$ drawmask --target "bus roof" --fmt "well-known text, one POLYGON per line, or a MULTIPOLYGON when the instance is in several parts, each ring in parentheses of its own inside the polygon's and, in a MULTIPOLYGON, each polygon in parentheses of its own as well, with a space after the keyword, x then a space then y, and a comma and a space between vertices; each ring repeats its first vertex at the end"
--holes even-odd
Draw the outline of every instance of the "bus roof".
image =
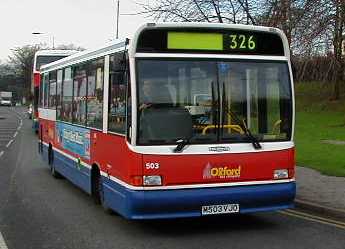
POLYGON ((40 50, 35 53, 35 57, 40 56, 61 56, 65 55, 68 56, 80 52, 76 50, 40 50))
POLYGON ((126 42, 126 40, 114 40, 101 47, 94 49, 86 50, 72 55, 57 61, 42 66, 42 71, 47 71, 58 68, 62 66, 66 66, 74 64, 93 59, 112 53, 123 50, 125 46, 126 42))

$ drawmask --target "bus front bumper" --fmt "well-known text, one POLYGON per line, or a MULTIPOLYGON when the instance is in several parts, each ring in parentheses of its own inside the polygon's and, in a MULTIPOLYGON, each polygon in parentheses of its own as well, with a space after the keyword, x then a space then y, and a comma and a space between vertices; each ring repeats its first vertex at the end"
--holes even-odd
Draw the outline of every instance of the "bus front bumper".
POLYGON ((282 183, 241 186, 185 189, 167 190, 157 190, 143 191, 131 190, 113 181, 108 178, 104 177, 103 182, 104 187, 105 203, 110 208, 129 219, 161 219, 191 217, 198 217, 202 215, 201 212, 202 206, 229 204, 239 204, 240 209, 239 213, 246 213, 277 210, 291 208, 295 197, 296 189, 296 185, 294 181, 282 183))

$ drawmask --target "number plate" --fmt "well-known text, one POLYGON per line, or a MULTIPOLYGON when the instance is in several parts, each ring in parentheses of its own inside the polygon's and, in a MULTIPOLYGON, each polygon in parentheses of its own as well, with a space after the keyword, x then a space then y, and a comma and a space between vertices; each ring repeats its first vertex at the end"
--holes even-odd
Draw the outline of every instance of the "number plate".
POLYGON ((214 215, 218 214, 235 213, 239 213, 240 209, 239 204, 226 204, 222 205, 218 205, 202 206, 202 215, 214 215))

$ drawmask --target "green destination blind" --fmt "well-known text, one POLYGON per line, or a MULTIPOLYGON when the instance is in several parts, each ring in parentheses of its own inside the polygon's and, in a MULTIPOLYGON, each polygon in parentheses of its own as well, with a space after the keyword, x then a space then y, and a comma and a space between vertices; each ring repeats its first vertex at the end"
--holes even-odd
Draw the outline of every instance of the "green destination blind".
POLYGON ((195 50, 201 50, 224 51, 255 51, 257 44, 257 40, 254 34, 246 34, 234 32, 225 34, 213 33, 199 33, 177 32, 168 32, 167 43, 167 48, 170 49, 195 50))
POLYGON ((168 32, 168 40, 167 38, 168 46, 167 44, 168 49, 183 49, 204 50, 223 50, 223 35, 221 34, 196 33, 179 32, 168 32))

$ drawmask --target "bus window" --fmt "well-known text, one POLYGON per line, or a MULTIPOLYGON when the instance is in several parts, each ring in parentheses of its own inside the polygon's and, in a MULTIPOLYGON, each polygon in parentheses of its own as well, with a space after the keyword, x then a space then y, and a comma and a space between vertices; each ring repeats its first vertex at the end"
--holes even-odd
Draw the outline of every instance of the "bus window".
POLYGON ((193 138, 196 143, 210 142, 215 142, 217 138, 216 129, 207 134, 203 131, 205 127, 213 125, 217 121, 218 117, 216 111, 212 106, 217 100, 217 80, 216 75, 217 70, 216 63, 204 61, 179 61, 173 60, 169 61, 163 60, 143 60, 138 63, 138 96, 139 144, 161 143, 166 144, 173 143, 180 138, 187 139, 193 138), (159 123, 166 129, 156 129, 156 125, 144 115, 149 112, 151 116, 160 116, 163 121, 159 123), (168 120, 174 115, 180 121, 175 123, 168 120), (152 107, 150 111, 144 109, 146 102, 150 103, 152 107))
POLYGON ((43 108, 44 104, 44 88, 43 90, 44 82, 44 77, 42 77, 40 78, 39 93, 39 100, 38 107, 43 108))
POLYGON ((72 122, 72 99, 73 93, 72 74, 72 69, 69 67, 64 70, 63 85, 62 89, 63 87, 62 94, 63 92, 62 105, 61 120, 69 122, 72 122))
POLYGON ((49 94, 48 107, 51 109, 56 109, 56 80, 57 75, 56 71, 53 71, 49 73, 49 94))
POLYGON ((109 86, 110 90, 109 95, 109 102, 108 123, 109 121, 108 127, 109 131, 111 131, 122 134, 125 134, 126 128, 126 100, 127 82, 128 84, 126 75, 124 71, 123 53, 118 53, 110 57, 110 66, 109 75, 110 73, 109 86))
POLYGON ((45 73, 44 75, 43 88, 43 106, 44 108, 48 108, 48 104, 49 88, 49 73, 45 73))
POLYGON ((87 78, 88 85, 87 110, 87 126, 102 129, 103 123, 103 84, 104 74, 103 70, 104 64, 104 59, 98 59, 90 62, 87 78))
POLYGON ((60 120, 61 118, 62 100, 62 82, 63 72, 64 71, 61 70, 57 71, 57 91, 56 95, 57 107, 57 119, 60 120))
POLYGON ((73 115, 74 115, 73 119, 73 123, 84 125, 85 125, 86 121, 86 86, 87 88, 86 64, 82 65, 80 65, 75 68, 73 80, 73 115))

